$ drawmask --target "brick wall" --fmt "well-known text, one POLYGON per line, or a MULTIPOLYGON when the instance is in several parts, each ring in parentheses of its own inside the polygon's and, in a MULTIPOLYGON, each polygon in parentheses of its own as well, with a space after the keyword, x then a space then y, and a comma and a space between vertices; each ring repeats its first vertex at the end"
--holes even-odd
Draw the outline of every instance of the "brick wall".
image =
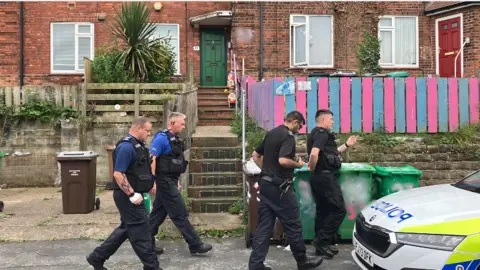
POLYGON ((18 84, 19 66, 19 27, 19 3, 9 3, 2 2, 0 5, 0 84, 3 86, 13 86, 18 84))
MULTIPOLYGON (((1 159, 2 165, 0 172, 0 187, 4 184, 8 187, 31 186, 51 186, 60 181, 58 174, 59 168, 55 158, 58 151, 79 151, 79 127, 73 122, 69 123, 63 123, 62 128, 51 128, 50 126, 31 123, 14 128, 8 135, 0 137, 0 151, 6 152, 10 155, 1 159)), ((480 161, 480 145, 427 145, 418 141, 402 143, 394 147, 389 147, 378 145, 373 146, 360 143, 350 149, 344 155, 344 162, 366 162, 383 166, 399 166, 405 164, 411 165, 422 171, 421 185, 429 185, 453 182, 477 169, 480 161)), ((97 183, 104 184, 109 180, 109 171, 107 155, 104 146, 114 144, 128 133, 128 125, 97 127, 88 131, 88 150, 99 154, 97 161, 97 183)), ((202 177, 185 173, 182 178, 182 186, 186 187, 190 184, 225 184, 234 185, 241 182, 241 177, 232 174, 226 173, 223 178, 202 177)), ((235 170, 241 168, 241 164, 237 162, 224 162, 216 165, 212 164, 201 164, 192 160, 190 168, 190 172, 206 172, 218 170, 235 170)), ((300 156, 306 159, 304 141, 300 141, 297 147, 300 156)), ((212 158, 210 151, 202 152, 197 151, 191 156, 197 159, 202 156, 212 158)), ((190 151, 186 150, 186 156, 190 160, 190 151)), ((161 128, 155 125, 152 130, 156 131, 161 128)), ((147 142, 150 146, 152 137, 147 142)))
MULTIPOLYGON (((264 63, 264 78, 268 79, 277 76, 304 76, 314 71, 357 70, 357 64, 356 53, 361 42, 364 31, 370 31, 377 34, 377 23, 376 16, 381 15, 407 15, 418 16, 419 36, 419 68, 400 69, 406 70, 413 75, 420 75, 435 74, 435 18, 423 16, 425 2, 384 2, 380 3, 356 2, 343 3, 339 2, 295 2, 283 3, 265 2, 263 6, 264 13, 263 17, 264 63), (290 35, 289 22, 290 14, 326 14, 334 16, 334 69, 301 69, 290 68, 290 35)), ((233 7, 235 14, 232 29, 247 29, 253 31, 253 37, 249 44, 240 44, 238 40, 232 39, 232 46, 239 56, 245 57, 245 64, 246 74, 258 79, 258 74, 260 66, 260 40, 259 3, 235 3, 233 7)), ((466 53, 465 70, 465 76, 471 76, 474 63, 479 61, 473 55, 479 55, 477 45, 473 45, 471 51, 466 53)), ((478 9, 472 9, 464 13, 465 32, 472 32, 475 26, 478 30, 478 22, 474 21, 475 13, 478 18, 478 9)), ((399 69, 384 69, 383 72, 391 72, 399 69)), ((476 30, 471 36, 480 35, 480 31, 476 30)))
MULTIPOLYGON (((364 144, 360 141, 356 146, 350 148, 343 155, 344 162, 365 162, 373 165, 386 166, 395 166, 410 165, 422 171, 422 176, 420 180, 420 185, 425 186, 439 184, 454 183, 469 174, 479 169, 478 165, 480 161, 480 144, 466 145, 445 145, 441 144, 435 145, 429 145, 417 140, 404 142, 394 147, 383 146, 378 144, 373 146, 364 144)), ((299 150, 300 150, 299 156, 304 160, 308 160, 305 148, 300 144, 299 150)))
MULTIPOLYGON (((63 122, 60 127, 55 128, 47 124, 40 124, 37 122, 26 123, 12 128, 8 135, 0 137, 0 151, 8 153, 4 158, 0 158, 2 165, 0 169, 0 186, 5 185, 9 187, 36 186, 52 186, 60 183, 59 171, 60 167, 56 159, 56 153, 64 151, 80 151, 80 128, 77 122, 73 120, 69 122, 63 122)), ((104 147, 114 145, 122 138, 128 134, 129 124, 119 124, 117 125, 107 125, 97 126, 91 129, 87 130, 87 150, 96 152, 98 154, 97 161, 97 183, 102 185, 110 181, 109 173, 108 154, 104 147)), ((183 174, 180 180, 183 186, 188 186, 188 174, 183 174)), ((163 128, 155 123, 152 129, 154 133, 163 128)), ((186 160, 190 160, 190 150, 185 150, 186 160)), ((152 137, 149 137, 146 144, 151 145, 152 137)))
MULTIPOLYGON (((40 84, 44 81, 59 84, 72 84, 81 82, 82 75, 50 75, 50 22, 94 22, 95 34, 94 39, 96 48, 112 39, 108 26, 114 22, 115 10, 121 10, 122 2, 76 2, 73 8, 68 7, 67 2, 25 2, 24 6, 25 28, 25 84, 40 84), (101 13, 106 13, 106 21, 98 21, 96 16, 101 13)), ((200 29, 194 29, 187 18, 218 10, 231 10, 230 3, 226 2, 162 2, 164 8, 159 12, 153 10, 153 1, 146 4, 152 8, 150 15, 152 21, 158 23, 174 23, 180 25, 180 68, 182 76, 178 80, 186 76, 187 64, 188 60, 194 60, 195 76, 198 81, 200 70, 200 51, 193 51, 193 46, 200 45, 200 29)), ((0 85, 15 84, 12 78, 18 78, 18 51, 14 51, 18 48, 18 31, 19 3, 0 3, 0 56, 5 52, 12 58, 0 60, 0 81, 0 85), (5 69, 1 63, 8 63, 5 69)))

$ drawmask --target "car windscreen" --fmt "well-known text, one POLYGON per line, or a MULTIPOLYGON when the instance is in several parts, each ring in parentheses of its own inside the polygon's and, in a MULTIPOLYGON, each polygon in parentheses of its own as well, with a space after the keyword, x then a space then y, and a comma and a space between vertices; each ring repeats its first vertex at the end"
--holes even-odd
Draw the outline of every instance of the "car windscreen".
POLYGON ((455 187, 466 190, 478 193, 480 193, 480 171, 478 171, 468 176, 464 179, 452 185, 455 187))

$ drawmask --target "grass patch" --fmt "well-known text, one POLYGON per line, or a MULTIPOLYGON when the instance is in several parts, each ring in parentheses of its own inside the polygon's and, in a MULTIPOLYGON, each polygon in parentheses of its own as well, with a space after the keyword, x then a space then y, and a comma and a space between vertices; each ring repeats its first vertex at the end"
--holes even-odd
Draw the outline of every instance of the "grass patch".
MULTIPOLYGON (((181 195, 189 212, 191 212, 192 208, 192 204, 189 198, 188 199, 188 194, 186 190, 184 189, 181 190, 181 195)), ((153 208, 153 203, 152 206, 153 208)))
MULTIPOLYGON (((254 150, 257 146, 261 144, 266 134, 266 131, 258 126, 257 122, 247 114, 245 116, 245 128, 246 150, 246 156, 248 157, 254 150)), ((240 139, 242 139, 242 116, 241 112, 238 112, 233 120, 230 125, 232 133, 234 133, 240 139)), ((239 154, 241 155, 241 150, 239 154)))
POLYGON ((20 239, 6 239, 0 238, 0 243, 21 243, 26 242, 26 240, 20 239))
POLYGON ((6 219, 15 215, 15 213, 9 212, 2 212, 4 213, 0 213, 0 220, 5 219, 6 219))
POLYGON ((242 224, 244 225, 248 224, 248 207, 246 210, 244 207, 244 201, 243 199, 239 199, 239 200, 230 206, 228 210, 228 213, 235 215, 240 215, 240 217, 242 220, 242 224))
POLYGON ((97 196, 106 190, 105 187, 97 187, 96 190, 96 196, 97 196))
POLYGON ((244 208, 244 203, 242 198, 235 203, 230 206, 228 210, 228 213, 233 214, 238 214, 242 213, 242 212, 244 208))
POLYGON ((245 227, 241 227, 239 228, 228 230, 224 230, 212 229, 200 231, 199 234, 200 237, 215 238, 235 237, 243 237, 246 229, 245 227))
POLYGON ((54 216, 49 216, 46 220, 42 221, 39 224, 38 222, 38 226, 44 226, 46 225, 57 218, 58 218, 58 215, 54 216))

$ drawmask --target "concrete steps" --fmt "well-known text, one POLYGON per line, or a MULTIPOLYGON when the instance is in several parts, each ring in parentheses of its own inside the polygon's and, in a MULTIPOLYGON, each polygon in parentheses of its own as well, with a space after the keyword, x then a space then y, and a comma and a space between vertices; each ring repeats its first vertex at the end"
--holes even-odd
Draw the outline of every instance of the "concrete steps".
POLYGON ((232 159, 239 158, 241 155, 241 147, 191 147, 191 154, 197 159, 232 159))
POLYGON ((197 126, 196 132, 192 137, 191 157, 189 166, 188 196, 192 204, 192 211, 205 213, 220 212, 226 212, 230 206, 242 198, 243 187, 242 186, 242 166, 240 156, 241 150, 238 144, 238 140, 237 136, 231 133, 229 126, 197 126))
POLYGON ((227 99, 229 92, 225 92, 226 87, 199 87, 197 92, 198 110, 198 125, 200 126, 211 125, 215 126, 220 125, 229 125, 234 118, 235 109, 229 108, 227 99))
POLYGON ((189 178, 189 186, 199 186, 206 185, 210 186, 233 185, 237 185, 242 184, 242 172, 217 172, 215 173, 190 173, 189 178))
POLYGON ((241 197, 242 189, 239 189, 237 185, 207 185, 205 186, 197 186, 189 187, 188 192, 188 196, 192 198, 205 198, 230 197, 232 198, 241 197))
POLYGON ((192 199, 192 212, 197 213, 214 213, 227 212, 229 207, 238 201, 240 197, 236 198, 232 197, 217 197, 213 198, 196 198, 192 199))

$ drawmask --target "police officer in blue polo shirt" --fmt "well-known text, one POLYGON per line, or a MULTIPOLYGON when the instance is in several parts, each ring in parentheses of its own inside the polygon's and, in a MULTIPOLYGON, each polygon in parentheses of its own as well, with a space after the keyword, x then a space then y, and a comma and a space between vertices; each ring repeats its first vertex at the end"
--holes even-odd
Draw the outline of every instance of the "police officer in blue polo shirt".
POLYGON ((148 225, 148 217, 142 194, 150 191, 154 185, 154 180, 151 173, 151 161, 148 148, 143 144, 151 134, 152 125, 145 117, 137 117, 132 124, 128 136, 118 142, 113 153, 114 169, 114 179, 113 184, 114 188, 113 197, 116 205, 119 210, 121 223, 104 242, 91 253, 87 258, 88 263, 93 266, 95 270, 101 270, 106 269, 103 265, 117 250, 125 240, 129 240, 135 252, 142 262, 144 266, 144 270, 162 270, 159 266, 159 262, 152 245, 150 229, 148 225))
MULTIPOLYGON (((201 254, 206 253, 212 249, 211 245, 202 242, 188 219, 188 211, 184 201, 179 190, 180 186, 178 182, 180 175, 186 171, 188 162, 186 161, 183 153, 185 149, 183 142, 177 137, 185 129, 185 115, 177 112, 172 112, 168 118, 167 129, 161 131, 156 134, 153 139, 150 151, 152 155, 152 171, 156 179, 154 186, 151 193, 157 193, 149 220, 151 231, 152 242, 155 246, 155 236, 158 232, 160 226, 168 215, 173 222, 182 234, 183 237, 188 244, 191 254, 201 254)), ((162 253, 163 249, 159 247, 155 247, 155 252, 158 254, 162 253)))

